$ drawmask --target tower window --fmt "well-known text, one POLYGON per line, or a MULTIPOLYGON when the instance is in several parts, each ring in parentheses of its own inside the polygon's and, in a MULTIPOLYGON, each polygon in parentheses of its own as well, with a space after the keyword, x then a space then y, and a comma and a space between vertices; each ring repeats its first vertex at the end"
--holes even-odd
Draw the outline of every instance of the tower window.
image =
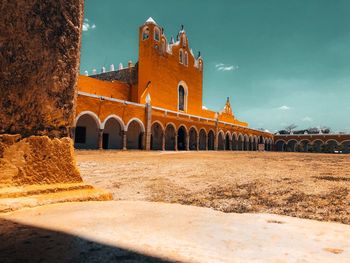
POLYGON ((179 56, 179 61, 182 65, 183 63, 183 51, 184 50, 180 49, 179 56))
POLYGON ((185 90, 183 86, 181 84, 178 89, 178 110, 181 111, 185 111, 185 90))
POLYGON ((160 39, 160 32, 159 28, 155 27, 157 28, 154 28, 154 40, 159 41, 160 39))
POLYGON ((143 31, 142 35, 142 39, 145 40, 147 40, 149 37, 149 29, 147 28, 146 27, 143 31))
POLYGON ((186 50, 184 58, 184 63, 187 67, 188 63, 188 53, 186 50))

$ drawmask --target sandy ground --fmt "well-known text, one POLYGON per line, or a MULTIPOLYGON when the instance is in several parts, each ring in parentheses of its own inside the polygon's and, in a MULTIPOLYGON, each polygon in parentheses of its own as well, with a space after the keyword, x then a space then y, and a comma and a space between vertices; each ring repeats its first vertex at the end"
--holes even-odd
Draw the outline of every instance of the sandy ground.
POLYGON ((118 151, 76 151, 78 165, 85 182, 112 191, 115 200, 131 200, 154 201, 192 205, 213 208, 222 212, 253 213, 271 213, 327 221, 336 221, 350 225, 350 155, 346 155, 257 152, 154 152, 130 151, 126 152, 118 151))
POLYGON ((350 256, 350 226, 338 223, 320 222, 277 215, 224 213, 210 209, 184 205, 136 201, 108 201, 104 202, 89 202, 56 204, 21 210, 7 214, 0 214, 0 261, 4 263, 11 262, 165 262, 206 262, 210 263, 221 262, 329 262, 348 263, 350 256))

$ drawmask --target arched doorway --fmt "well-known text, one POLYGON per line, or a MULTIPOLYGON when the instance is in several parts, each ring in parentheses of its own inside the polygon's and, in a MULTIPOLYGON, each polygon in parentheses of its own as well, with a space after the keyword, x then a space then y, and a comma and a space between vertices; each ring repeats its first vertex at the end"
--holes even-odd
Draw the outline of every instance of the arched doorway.
POLYGON ((343 152, 341 153, 348 154, 350 153, 350 141, 345 141, 341 143, 342 151, 343 152))
POLYGON ((231 149, 234 150, 238 150, 238 143, 236 135, 237 136, 236 134, 232 134, 232 144, 231 149))
POLYGON ((221 132, 219 132, 218 137, 218 150, 224 150, 225 148, 224 134, 221 132))
POLYGON ((289 141, 288 142, 286 147, 286 151, 289 152, 295 152, 296 150, 297 141, 295 140, 291 140, 289 141))
POLYGON ((229 133, 226 133, 225 140, 225 150, 231 150, 231 141, 229 133))
POLYGON ((80 149, 98 149, 99 145, 98 144, 99 124, 95 119, 95 118, 88 114, 84 114, 77 119, 75 130, 75 142, 74 144, 75 148, 80 149))
POLYGON ((339 153, 340 151, 340 146, 339 146, 337 141, 333 140, 330 140, 326 142, 325 147, 325 151, 328 153, 339 153))
POLYGON ((211 129, 208 134, 208 150, 214 150, 215 138, 214 132, 211 129))
POLYGON ((319 140, 315 140, 317 141, 314 141, 312 145, 313 145, 312 148, 313 150, 312 151, 316 153, 320 153, 324 152, 325 148, 324 150, 324 145, 323 141, 319 140))
POLYGON ((276 145, 276 151, 283 152, 284 152, 286 147, 286 143, 284 141, 280 140, 281 141, 277 141, 275 145, 276 145))
POLYGON ((201 129, 199 133, 199 150, 206 150, 206 143, 207 139, 206 137, 206 133, 204 129, 201 129))
POLYGON ((161 125, 157 122, 154 122, 151 128, 151 149, 154 150, 162 150, 163 138, 163 130, 161 125))
POLYGON ((126 132, 127 140, 127 149, 143 149, 143 129, 140 122, 135 120, 132 120, 129 124, 127 128, 127 134, 126 132))
POLYGON ((238 139, 238 149, 239 151, 243 151, 244 149, 244 138, 242 134, 239 134, 238 139))
POLYGON ((185 150, 186 150, 186 146, 187 146, 186 144, 187 134, 186 130, 184 126, 181 126, 178 130, 177 139, 178 137, 177 145, 177 149, 182 151, 185 150))
POLYGON ((197 150, 197 131, 192 127, 189 131, 189 150, 197 150))
POLYGON ((244 151, 248 151, 249 149, 249 138, 246 134, 244 137, 244 151))
POLYGON ((117 119, 113 118, 109 118, 105 124, 104 126, 102 142, 103 142, 103 149, 123 149, 123 129, 120 123, 117 119))
POLYGON ((254 138, 255 137, 251 136, 249 138, 249 151, 253 151, 254 149, 254 138))
POLYGON ((168 124, 165 130, 165 150, 175 150, 175 142, 176 130, 174 126, 170 124, 168 124))

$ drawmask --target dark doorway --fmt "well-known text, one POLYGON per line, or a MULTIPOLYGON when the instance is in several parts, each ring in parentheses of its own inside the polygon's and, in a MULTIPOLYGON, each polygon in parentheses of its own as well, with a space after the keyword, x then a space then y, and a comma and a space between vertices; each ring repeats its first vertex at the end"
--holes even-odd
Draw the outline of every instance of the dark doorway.
POLYGON ((229 134, 226 134, 225 143, 225 150, 231 150, 230 143, 230 138, 229 134))
POLYGON ((214 133, 211 129, 208 134, 208 150, 214 150, 214 144, 215 138, 214 133))
POLYGON ((178 131, 178 145, 177 149, 180 150, 186 150, 186 134, 187 136, 185 128, 182 126, 181 126, 178 131))
POLYGON ((109 147, 109 134, 107 133, 103 133, 103 137, 102 146, 103 149, 108 149, 109 147))

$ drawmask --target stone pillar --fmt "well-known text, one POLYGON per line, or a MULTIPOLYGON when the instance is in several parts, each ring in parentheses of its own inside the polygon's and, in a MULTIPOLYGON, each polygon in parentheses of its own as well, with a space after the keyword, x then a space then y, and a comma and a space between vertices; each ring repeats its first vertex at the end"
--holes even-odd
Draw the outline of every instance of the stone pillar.
POLYGON ((165 151, 165 137, 166 139, 165 135, 165 131, 163 131, 162 136, 162 151, 165 151))
POLYGON ((122 148, 123 150, 127 150, 127 131, 122 131, 122 140, 123 138, 122 144, 122 148))
POLYGON ((145 140, 145 150, 149 151, 150 149, 151 151, 151 138, 152 114, 152 107, 150 101, 147 103, 146 104, 146 123, 145 140))
POLYGON ((190 138, 189 131, 186 136, 186 148, 185 146, 186 151, 189 151, 189 146, 190 138))
POLYGON ((175 134, 175 151, 178 151, 178 136, 179 135, 175 134))
POLYGON ((76 97, 76 84, 79 72, 79 65, 83 16, 83 0, 63 1, 18 0, 14 1, 4 0, 0 5, 0 96, 0 185, 19 185, 82 182, 81 177, 75 165, 72 141, 69 137, 74 124, 76 97), (13 135, 17 140, 11 140, 13 135))
POLYGON ((99 129, 98 134, 98 149, 101 150, 103 149, 103 129, 99 129))

